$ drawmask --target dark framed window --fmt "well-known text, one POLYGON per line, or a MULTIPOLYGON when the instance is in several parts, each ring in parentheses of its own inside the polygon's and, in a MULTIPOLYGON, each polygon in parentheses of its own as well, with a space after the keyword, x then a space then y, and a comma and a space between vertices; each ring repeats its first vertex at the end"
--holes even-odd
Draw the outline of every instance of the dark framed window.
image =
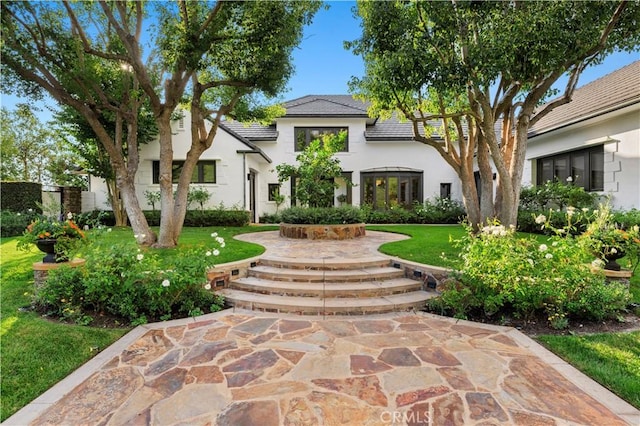
POLYGON ((370 205, 376 209, 385 209, 400 205, 406 207, 410 207, 416 202, 422 202, 423 172, 363 172, 361 175, 361 197, 362 203, 370 205))
MULTIPOLYGON (((191 183, 216 183, 216 162, 213 160, 204 160, 197 163, 193 171, 191 179, 191 183)), ((173 161, 172 166, 172 179, 173 183, 178 183, 181 171, 184 165, 184 161, 173 161)), ((152 182, 155 184, 159 183, 159 161, 153 161, 152 182)))
POLYGON ((348 127, 294 127, 295 147, 296 152, 302 151, 314 140, 322 138, 322 136, 329 134, 337 134, 343 131, 347 132, 347 135, 342 152, 348 152, 348 127))
POLYGON ((268 201, 275 201, 275 199, 280 193, 280 184, 276 183, 269 183, 268 186, 268 201))
POLYGON ((548 181, 556 181, 563 182, 571 181, 572 184, 583 188, 587 191, 604 191, 604 145, 599 145, 594 147, 550 156, 537 159, 537 175, 536 184, 541 185, 548 181))
POLYGON ((450 183, 440 183, 440 198, 447 199, 451 199, 451 188, 452 184, 450 183))

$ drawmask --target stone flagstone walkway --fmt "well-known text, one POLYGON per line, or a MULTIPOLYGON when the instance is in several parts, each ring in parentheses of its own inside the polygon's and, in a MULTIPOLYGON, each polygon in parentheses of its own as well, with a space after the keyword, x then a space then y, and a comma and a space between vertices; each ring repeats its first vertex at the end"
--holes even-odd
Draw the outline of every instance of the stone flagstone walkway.
POLYGON ((40 425, 399 425, 611 425, 639 424, 640 413, 512 328, 483 325, 420 313, 397 313, 372 317, 319 319, 227 310, 207 316, 139 327, 4 423, 40 425))
MULTIPOLYGON (((421 313, 396 313, 373 316, 319 318, 228 310, 215 314, 137 327, 3 423, 7 425, 226 425, 230 426, 307 425, 607 425, 640 425, 640 412, 513 328, 484 325, 421 313)), ((347 242, 304 242, 279 239, 275 233, 264 232, 244 235, 240 238, 266 246, 268 255, 292 258, 353 259, 374 255, 381 244, 407 237, 370 231, 365 237, 347 242)))

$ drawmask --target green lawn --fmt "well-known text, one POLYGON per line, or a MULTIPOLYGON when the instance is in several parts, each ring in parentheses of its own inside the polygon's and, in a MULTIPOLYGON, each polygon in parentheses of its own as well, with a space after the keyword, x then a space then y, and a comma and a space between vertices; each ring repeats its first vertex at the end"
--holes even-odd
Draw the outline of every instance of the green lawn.
MULTIPOLYGON (((33 312, 21 308, 30 306, 33 284, 32 263, 39 261, 42 256, 39 252, 24 253, 16 251, 16 238, 1 238, 0 243, 1 266, 0 295, 0 334, 2 354, 0 362, 1 375, 0 392, 2 401, 0 421, 4 420, 73 371, 97 353, 126 333, 130 329, 104 329, 63 324, 46 320, 33 312)), ((573 336, 541 336, 540 340, 561 356, 567 356, 569 362, 609 387, 628 401, 638 406, 640 375, 638 364, 640 343, 640 333, 581 337, 573 336), (614 371, 620 371, 619 379, 614 375, 614 371)), ((464 229, 458 226, 402 225, 368 226, 367 229, 401 233, 413 236, 408 240, 386 244, 380 249, 385 253, 418 262, 449 267, 450 260, 457 255, 457 251, 448 240, 464 236, 464 229)), ((180 241, 181 247, 209 242, 213 231, 226 239, 226 246, 217 259, 218 264, 259 255, 264 251, 262 247, 234 240, 233 236, 241 233, 278 229, 270 227, 213 228, 185 228, 180 241)), ((105 236, 107 243, 128 240, 134 243, 131 229, 115 229, 105 236)), ((640 300, 640 274, 637 270, 632 282, 635 300, 640 300)), ((178 249, 159 251, 168 262, 178 249)), ((546 237, 536 236, 543 242, 546 237)))

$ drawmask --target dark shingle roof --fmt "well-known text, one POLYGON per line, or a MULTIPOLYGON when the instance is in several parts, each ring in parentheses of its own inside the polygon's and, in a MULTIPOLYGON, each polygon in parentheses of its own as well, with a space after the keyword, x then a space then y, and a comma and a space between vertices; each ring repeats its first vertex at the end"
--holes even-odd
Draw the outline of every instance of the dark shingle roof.
POLYGON ((246 124, 236 121, 223 121, 220 125, 228 131, 234 132, 251 141, 273 141, 277 140, 278 133, 274 125, 270 126, 265 126, 255 123, 246 124))
POLYGON ((628 105, 640 102, 640 61, 636 61, 622 68, 600 78, 575 90, 573 97, 571 102, 556 108, 536 123, 530 130, 529 134, 530 138, 592 117, 601 115, 628 105))
POLYGON ((381 119, 376 120, 375 125, 367 126, 365 133, 365 139, 372 141, 381 140, 379 141, 404 140, 413 140, 413 135, 412 124, 408 121, 401 122, 395 113, 390 119, 383 120, 381 119))
POLYGON ((292 100, 285 103, 286 112, 285 117, 367 117, 367 104, 355 99, 350 95, 309 95, 292 100))

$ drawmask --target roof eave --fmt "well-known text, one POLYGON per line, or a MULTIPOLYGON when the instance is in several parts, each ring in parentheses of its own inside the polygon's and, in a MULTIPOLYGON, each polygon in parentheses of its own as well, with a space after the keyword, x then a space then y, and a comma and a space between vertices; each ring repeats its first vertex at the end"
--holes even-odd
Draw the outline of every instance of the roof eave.
POLYGON ((539 132, 531 131, 528 133, 527 138, 530 139, 558 130, 583 122, 595 118, 620 110, 636 104, 640 104, 640 98, 634 98, 622 103, 620 103, 609 107, 574 119, 540 131, 539 132))

